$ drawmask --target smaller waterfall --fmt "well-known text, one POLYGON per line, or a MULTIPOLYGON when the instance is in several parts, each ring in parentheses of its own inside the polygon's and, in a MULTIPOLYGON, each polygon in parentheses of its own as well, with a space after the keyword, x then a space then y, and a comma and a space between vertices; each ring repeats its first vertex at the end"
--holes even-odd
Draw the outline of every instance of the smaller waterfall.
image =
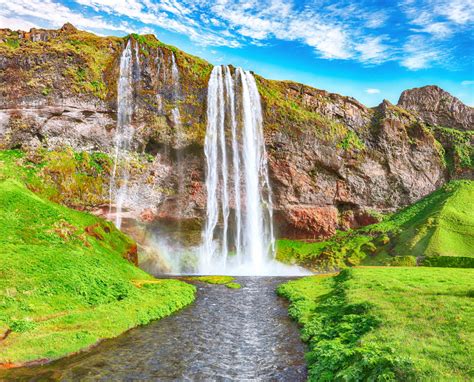
MULTIPOLYGON (((122 221, 122 209, 128 193, 128 183, 129 173, 124 162, 129 152, 133 136, 132 120, 134 107, 133 76, 133 57, 132 40, 129 39, 120 59, 120 68, 117 92, 117 118, 116 131, 114 141, 115 148, 114 161, 110 183, 110 203, 115 200, 115 225, 120 229, 122 221)), ((137 53, 138 47, 135 51, 137 53)))
POLYGON ((174 145, 176 150, 177 184, 177 195, 180 200, 184 197, 184 185, 185 181, 184 172, 185 172, 182 151, 181 153, 184 137, 184 135, 180 112, 178 104, 181 96, 180 75, 174 52, 171 53, 171 72, 172 90, 172 98, 176 105, 171 111, 171 115, 174 127, 174 145))

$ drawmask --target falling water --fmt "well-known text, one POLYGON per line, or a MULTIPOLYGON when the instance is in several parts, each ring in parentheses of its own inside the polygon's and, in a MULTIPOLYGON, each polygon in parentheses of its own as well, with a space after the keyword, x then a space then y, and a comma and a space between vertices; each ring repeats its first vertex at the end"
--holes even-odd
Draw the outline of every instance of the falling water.
POLYGON ((176 150, 177 184, 177 195, 179 200, 182 201, 182 199, 185 195, 184 190, 184 185, 185 181, 184 172, 185 172, 182 151, 181 152, 184 136, 180 111, 178 105, 181 93, 179 69, 178 68, 174 52, 172 52, 171 59, 171 77, 173 89, 173 100, 177 105, 171 110, 171 114, 174 127, 174 145, 176 150))
POLYGON ((123 162, 129 152, 133 136, 132 118, 134 106, 133 97, 133 71, 132 44, 130 39, 122 53, 120 61, 120 69, 117 92, 117 119, 116 132, 114 140, 115 148, 114 162, 110 184, 110 210, 112 207, 112 202, 115 198, 115 225, 120 229, 122 221, 122 209, 128 193, 128 182, 129 174, 123 162))
POLYGON ((217 66, 212 71, 208 87, 207 130, 205 140, 205 153, 207 164, 206 184, 207 194, 207 216, 200 259, 200 273, 226 273, 259 275, 267 273, 272 268, 275 251, 272 218, 272 203, 263 133, 263 124, 259 93, 253 76, 250 72, 239 69, 232 75, 229 67, 217 66))

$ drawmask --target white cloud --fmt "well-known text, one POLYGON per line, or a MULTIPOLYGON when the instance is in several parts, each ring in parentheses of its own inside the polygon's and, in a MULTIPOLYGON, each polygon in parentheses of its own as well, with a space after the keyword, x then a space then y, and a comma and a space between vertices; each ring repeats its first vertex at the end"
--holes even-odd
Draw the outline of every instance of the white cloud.
POLYGON ((361 61, 375 64, 387 61, 391 58, 393 48, 390 47, 382 42, 386 38, 383 36, 378 36, 376 37, 368 37, 364 39, 364 41, 355 45, 355 50, 359 52, 361 57, 361 61))
MULTIPOLYGON (((78 27, 88 30, 100 30, 102 29, 128 32, 129 28, 124 23, 116 24, 112 24, 105 21, 99 16, 90 17, 86 17, 79 13, 74 12, 65 6, 50 0, 15 0, 14 2, 7 0, 0 0, 0 16, 9 19, 14 15, 13 20, 17 20, 6 25, 19 24, 19 19, 27 23, 23 17, 27 20, 30 18, 37 20, 42 20, 42 23, 54 27, 59 27, 68 22, 72 22, 78 27)), ((28 23, 21 26, 28 28, 28 23)))
POLYGON ((429 52, 419 51, 421 52, 415 52, 407 56, 401 61, 401 65, 411 70, 417 70, 429 68, 431 66, 432 62, 436 60, 437 56, 438 55, 434 52, 427 51, 429 52))
POLYGON ((399 0, 389 7, 382 8, 376 2, 349 0, 308 0, 304 2, 291 0, 73 0, 81 10, 73 10, 58 0, 0 0, 0 25, 16 29, 28 29, 34 26, 57 27, 69 21, 78 27, 95 32, 117 31, 127 33, 134 31, 150 33, 157 27, 187 36, 200 46, 223 46, 233 48, 249 45, 260 46, 272 44, 274 40, 297 42, 312 48, 318 57, 327 59, 352 60, 365 64, 376 65, 395 59, 403 66, 411 70, 426 68, 436 64, 446 65, 447 59, 442 62, 440 58, 448 56, 445 51, 450 49, 447 43, 456 33, 469 27, 469 22, 474 20, 474 7, 468 6, 473 0, 399 0), (398 22, 400 18, 392 17, 397 13, 403 12, 408 20, 405 24, 398 22), (393 23, 387 28, 389 21, 393 23))
POLYGON ((198 42, 202 45, 207 45, 237 47, 241 45, 236 39, 223 37, 219 34, 204 26, 200 26, 194 19, 188 16, 193 7, 186 7, 185 5, 173 0, 165 0, 158 3, 147 0, 75 0, 77 3, 91 8, 98 12, 104 12, 111 15, 130 18, 136 22, 144 23, 152 26, 156 26, 186 35, 192 40, 198 42))
POLYGON ((435 23, 431 23, 427 25, 420 29, 414 29, 414 31, 429 33, 430 34, 437 39, 443 39, 449 37, 453 34, 453 30, 448 26, 450 24, 443 22, 439 22, 435 23))
POLYGON ((379 94, 381 92, 380 89, 374 88, 369 88, 365 90, 366 93, 371 94, 379 94))
POLYGON ((474 80, 465 80, 461 82, 462 87, 463 86, 467 86, 474 85, 474 80))
POLYGON ((403 57, 400 64, 410 70, 416 70, 425 69, 431 67, 433 63, 440 61, 444 54, 430 43, 426 38, 420 35, 409 36, 408 40, 403 47, 403 57))
POLYGON ((457 24, 466 24, 474 21, 474 5, 471 0, 438 0, 435 7, 435 12, 437 11, 440 15, 444 16, 451 21, 457 24))
POLYGON ((433 24, 442 24, 444 28, 458 28, 474 21, 474 8, 472 0, 405 0, 401 2, 401 8, 405 13, 413 25, 428 27, 433 24))
POLYGON ((38 25, 36 24, 20 18, 11 17, 7 17, 0 15, 0 28, 7 28, 13 30, 20 30, 27 31, 32 28, 38 28, 38 25))

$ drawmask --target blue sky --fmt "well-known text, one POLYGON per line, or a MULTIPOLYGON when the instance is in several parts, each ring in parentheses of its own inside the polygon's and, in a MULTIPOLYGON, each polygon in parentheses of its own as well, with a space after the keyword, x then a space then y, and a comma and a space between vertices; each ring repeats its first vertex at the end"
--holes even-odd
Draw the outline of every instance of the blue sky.
POLYGON ((123 35, 133 32, 155 34, 160 40, 206 59, 215 64, 226 63, 252 70, 268 78, 293 80, 338 93, 352 96, 369 106, 374 106, 386 98, 395 104, 404 89, 431 84, 436 84, 447 90, 467 104, 474 106, 474 0, 334 0, 244 0, 240 1, 212 0, 0 0, 0 28, 20 29, 27 30, 32 27, 56 28, 68 21, 80 28, 104 35, 123 35))

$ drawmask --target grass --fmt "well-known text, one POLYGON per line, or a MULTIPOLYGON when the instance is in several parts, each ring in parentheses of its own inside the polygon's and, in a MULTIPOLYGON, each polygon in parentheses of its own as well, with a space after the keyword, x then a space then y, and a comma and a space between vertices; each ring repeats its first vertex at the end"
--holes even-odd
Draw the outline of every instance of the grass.
POLYGON ((309 381, 330 381, 389 380, 410 381, 420 380, 439 381, 459 381, 472 380, 474 376, 472 364, 474 344, 474 292, 473 288, 474 270, 431 268, 354 268, 332 277, 312 276, 288 282, 279 286, 277 292, 290 300, 289 315, 300 323, 302 339, 308 343, 309 350, 306 356, 309 370, 309 381))
POLYGON ((360 264, 367 265, 416 265, 417 260, 424 265, 458 266, 462 263, 464 267, 474 266, 474 217, 474 181, 461 180, 451 182, 421 200, 386 218, 378 223, 355 230, 339 233, 329 240, 313 243, 289 240, 279 240, 277 244, 277 259, 287 263, 297 263, 316 270, 324 270, 339 269, 360 264))
MULTIPOLYGON (((134 242, 119 231, 110 223, 89 214, 69 209, 36 195, 17 180, 3 179, 0 183, 0 242, 2 249, 0 253, 0 338, 6 336, 0 347, 0 363, 7 367, 41 359, 55 359, 78 351, 96 343, 102 339, 116 336, 131 328, 168 315, 192 302, 194 298, 195 287, 176 280, 156 280, 133 265, 129 260, 133 260, 136 249, 134 242)), ((3 174, 9 170, 3 166, 3 174)))
POLYGON ((234 282, 235 278, 231 276, 221 276, 215 275, 217 276, 199 276, 187 277, 184 279, 191 281, 197 281, 210 284, 223 285, 230 289, 240 289, 241 285, 238 283, 234 282))

